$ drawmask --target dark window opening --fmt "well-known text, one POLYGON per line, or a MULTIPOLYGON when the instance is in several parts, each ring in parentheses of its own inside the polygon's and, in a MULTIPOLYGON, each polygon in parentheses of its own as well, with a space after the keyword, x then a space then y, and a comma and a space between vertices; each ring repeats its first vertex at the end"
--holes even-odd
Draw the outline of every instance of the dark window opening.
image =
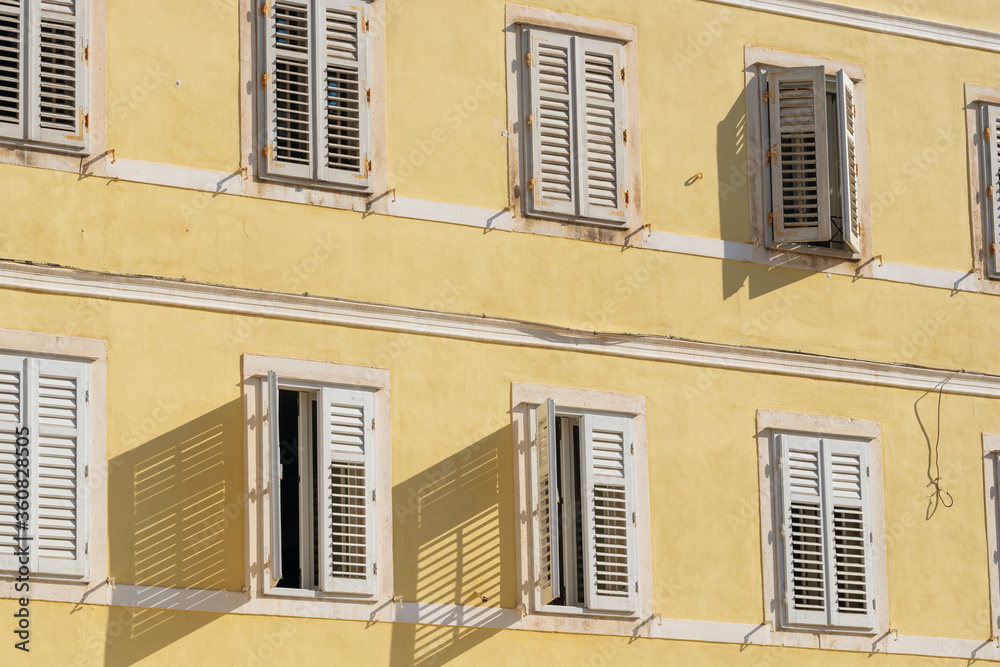
POLYGON ((556 420, 556 462, 558 472, 555 482, 557 498, 557 512, 553 519, 552 529, 560 536, 557 553, 553 555, 559 562, 559 586, 560 596, 550 603, 554 605, 580 607, 584 605, 585 597, 582 489, 582 468, 583 464, 579 420, 559 416, 556 420))
POLYGON ((279 458, 281 470, 279 516, 281 539, 281 578, 275 587, 294 589, 315 588, 318 580, 317 536, 318 528, 316 488, 317 488, 316 451, 317 432, 315 399, 310 399, 310 394, 293 390, 279 390, 278 419, 279 458))

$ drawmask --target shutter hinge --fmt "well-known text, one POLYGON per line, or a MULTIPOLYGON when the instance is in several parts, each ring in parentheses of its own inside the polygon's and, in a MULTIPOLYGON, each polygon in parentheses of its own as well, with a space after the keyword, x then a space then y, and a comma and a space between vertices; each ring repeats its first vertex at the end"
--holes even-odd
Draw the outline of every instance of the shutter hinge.
POLYGON ((373 575, 376 575, 377 577, 377 563, 373 563, 373 575))
MULTIPOLYGON (((768 225, 773 226, 774 220, 774 213, 770 211, 768 219, 768 225)), ((779 462, 779 470, 781 469, 781 465, 779 462)))
POLYGON ((364 24, 364 32, 369 32, 370 28, 368 19, 365 19, 364 24))
POLYGON ((996 252, 996 245, 995 243, 991 243, 990 248, 990 252, 991 256, 995 256, 996 252))
POLYGON ((638 595, 639 589, 639 584, 638 579, 635 583, 635 591, 638 595))
POLYGON ((625 191, 624 192, 624 196, 625 206, 627 207, 629 203, 629 191, 627 190, 625 191))
POLYGON ((621 81, 624 83, 626 79, 626 73, 625 68, 621 68, 620 73, 621 81))
POLYGON ((262 81, 261 83, 262 87, 267 87, 268 83, 269 75, 265 72, 262 76, 262 81))
POLYGON ((264 3, 261 7, 261 14, 266 17, 269 16, 270 6, 268 3, 264 3))
POLYGON ((375 418, 372 418, 371 423, 371 429, 374 430, 375 430, 376 425, 376 421, 375 418))
POLYGON ((371 91, 370 89, 366 89, 366 100, 368 105, 372 104, 371 103, 371 91))
POLYGON ((986 139, 990 139, 991 137, 991 129, 987 127, 985 130, 985 137, 986 139))
POLYGON ((774 151, 767 151, 766 156, 766 163, 769 164, 771 163, 772 159, 776 159, 776 152, 774 151))
POLYGON ((89 539, 85 544, 85 555, 89 555, 89 539))
POLYGON ((534 122, 534 116, 530 114, 529 114, 527 118, 527 125, 529 128, 533 126, 534 122))
POLYGON ((623 130, 623 144, 627 144, 627 129, 625 130, 623 130))
POLYGON ((630 453, 634 455, 635 451, 634 441, 630 445, 630 453))
POLYGON ((84 49, 84 60, 89 63, 89 46, 85 46, 84 49))
POLYGON ((866 466, 866 477, 870 477, 870 466, 866 466))
POLYGON ((372 163, 370 159, 366 158, 366 163, 365 161, 366 167, 366 175, 372 172, 372 163))
POLYGON ((89 479, 89 465, 87 465, 85 466, 84 475, 85 479, 89 479))
POLYGON ((636 513, 637 512, 633 511, 632 516, 632 523, 635 524, 637 523, 636 513))
POLYGON ((88 388, 85 392, 85 403, 89 404, 90 393, 88 388))
POLYGON ((993 197, 994 190, 992 185, 989 185, 987 189, 987 196, 991 198, 993 197))
POLYGON ((372 502, 375 502, 376 500, 376 491, 374 488, 372 491, 372 502))
POLYGON ((528 189, 533 191, 535 188, 536 183, 536 179, 532 178, 533 179, 529 179, 528 185, 528 189))
POLYGON ((525 56, 525 66, 527 67, 531 67, 532 65, 532 55, 529 51, 525 56))
POLYGON ((84 124, 85 130, 89 132, 89 113, 84 115, 83 120, 84 118, 84 124))
POLYGON ((770 102, 772 97, 772 92, 769 90, 765 90, 764 95, 764 99, 766 103, 770 102))

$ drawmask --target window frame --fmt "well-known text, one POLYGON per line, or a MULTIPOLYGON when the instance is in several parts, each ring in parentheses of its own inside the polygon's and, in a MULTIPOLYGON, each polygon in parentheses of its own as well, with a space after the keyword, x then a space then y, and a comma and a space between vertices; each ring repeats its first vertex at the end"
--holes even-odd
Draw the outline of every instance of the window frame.
POLYGON ((760 500, 762 567, 765 622, 772 626, 785 646, 813 646, 817 636, 824 646, 830 640, 848 646, 865 647, 850 650, 870 650, 872 637, 880 636, 888 630, 888 616, 887 573, 881 445, 881 427, 878 422, 848 418, 758 409, 756 414, 760 500), (872 629, 845 628, 837 626, 809 626, 786 624, 781 610, 784 588, 784 572, 781 553, 784 546, 779 534, 782 511, 780 503, 782 481, 776 465, 778 455, 775 434, 786 434, 868 441, 866 454, 869 470, 870 525, 872 538, 872 570, 870 577, 874 591, 874 620, 872 629))
MULTIPOLYGON (((79 364, 86 377, 89 394, 82 403, 86 410, 86 441, 82 447, 85 451, 82 463, 86 468, 82 498, 77 511, 83 518, 82 525, 85 532, 83 575, 59 575, 30 572, 29 597, 55 601, 78 602, 82 594, 95 584, 101 584, 108 578, 107 481, 108 465, 106 449, 107 373, 106 341, 40 333, 0 329, 0 353, 16 357, 26 357, 79 364)), ((7 573, 0 578, 0 598, 22 598, 26 592, 16 590, 17 581, 7 573)), ((32 502, 32 511, 37 511, 37 502, 32 502)))
POLYGON ((870 197, 870 162, 868 144, 866 78, 865 65, 748 46, 744 50, 747 111, 747 149, 750 203, 750 230, 753 262, 856 276, 872 276, 873 246, 870 197), (860 238, 860 253, 814 246, 804 242, 775 244, 769 220, 771 210, 771 168, 766 159, 768 140, 770 134, 768 104, 765 98, 766 78, 762 73, 768 68, 790 69, 823 66, 828 80, 842 69, 854 84, 856 113, 855 118, 856 156, 859 167, 858 200, 860 238))
POLYGON ((555 631, 590 631, 599 626, 615 632, 630 632, 643 619, 647 619, 652 613, 651 533, 649 516, 649 492, 645 412, 645 398, 610 392, 572 389, 562 387, 512 383, 511 390, 515 472, 514 477, 517 523, 518 607, 524 613, 545 617, 545 623, 555 631), (635 451, 632 457, 635 522, 634 561, 639 587, 634 610, 617 612, 541 604, 541 586, 539 580, 538 518, 531 509, 534 505, 538 480, 537 461, 534 439, 534 414, 537 406, 545 404, 548 399, 555 401, 557 416, 575 416, 598 413, 631 418, 632 434, 635 451))
POLYGON ((384 369, 281 357, 245 354, 242 358, 243 391, 246 429, 246 484, 247 514, 246 587, 251 597, 292 599, 333 605, 374 606, 393 598, 392 536, 391 527, 392 510, 389 393, 389 371, 384 369), (375 546, 373 557, 378 566, 372 595, 326 592, 322 590, 280 588, 271 586, 269 564, 271 537, 270 457, 266 454, 270 443, 268 412, 267 381, 270 372, 280 377, 279 386, 307 391, 328 387, 364 390, 374 392, 375 413, 378 426, 375 430, 375 476, 372 480, 378 500, 374 504, 375 546))
POLYGON ((512 217, 512 230, 622 245, 643 226, 641 180, 638 68, 638 31, 637 26, 512 4, 507 4, 505 9, 508 161, 508 210, 512 217), (526 211, 525 198, 530 150, 526 149, 527 137, 522 119, 527 84, 525 79, 522 37, 525 29, 560 32, 571 36, 621 43, 621 61, 626 73, 624 88, 625 126, 628 132, 624 156, 628 197, 626 225, 615 225, 597 220, 567 216, 549 217, 526 211))
POLYGON ((991 626, 991 637, 1000 637, 1000 559, 1000 497, 1000 434, 982 433, 984 480, 984 495, 986 524, 988 576, 990 586, 991 626))

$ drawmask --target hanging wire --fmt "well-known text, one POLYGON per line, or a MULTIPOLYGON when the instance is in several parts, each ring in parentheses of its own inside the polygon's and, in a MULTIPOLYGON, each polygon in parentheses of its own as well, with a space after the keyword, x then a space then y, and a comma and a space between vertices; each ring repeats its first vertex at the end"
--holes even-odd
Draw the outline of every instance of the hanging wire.
POLYGON ((917 409, 917 404, 933 390, 924 393, 914 404, 914 411, 921 429, 928 444, 928 486, 932 488, 928 501, 928 506, 926 516, 928 520, 934 515, 939 507, 949 508, 953 506, 954 500, 951 494, 946 490, 942 489, 940 468, 939 453, 941 426, 941 409, 944 387, 951 378, 947 378, 937 386, 938 399, 937 406, 937 420, 935 440, 933 445, 917 409))

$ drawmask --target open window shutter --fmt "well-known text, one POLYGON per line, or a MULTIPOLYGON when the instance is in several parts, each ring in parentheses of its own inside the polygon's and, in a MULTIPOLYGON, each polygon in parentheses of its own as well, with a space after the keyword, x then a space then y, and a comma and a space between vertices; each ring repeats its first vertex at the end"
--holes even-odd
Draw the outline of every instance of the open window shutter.
POLYGON ((88 388, 85 367, 77 363, 41 359, 29 361, 29 369, 37 363, 37 372, 29 372, 29 395, 37 401, 37 498, 34 511, 37 516, 37 535, 38 571, 47 574, 81 576, 86 575, 88 504, 86 476, 88 416, 86 406, 88 388))
POLYGON ((859 189, 859 171, 856 142, 856 109, 854 83, 844 70, 838 70, 837 75, 837 83, 838 117, 840 141, 840 158, 843 222, 843 236, 845 244, 855 252, 861 252, 861 229, 858 197, 859 189))
POLYGON ((993 277, 1000 277, 1000 253, 997 248, 1000 243, 1000 107, 990 105, 986 107, 985 115, 986 155, 986 195, 991 235, 988 257, 984 261, 993 277))
POLYGON ((552 398, 535 408, 535 436, 537 455, 538 542, 540 591, 542 605, 548 604, 561 595, 559 567, 559 532, 554 524, 558 509, 559 491, 557 487, 557 448, 555 406, 552 398))
POLYGON ((583 476, 585 489, 584 516, 585 564, 587 576, 586 607, 591 610, 625 612, 637 609, 637 576, 635 526, 634 474, 632 467, 632 424, 629 418, 589 414, 582 417, 584 437, 584 465, 583 476))
POLYGON ((375 485, 374 392, 354 389, 323 388, 320 393, 319 451, 320 509, 320 587, 326 592, 373 596, 376 591, 376 540, 375 485))
POLYGON ((278 415, 279 397, 278 377, 274 371, 268 373, 267 385, 264 394, 266 402, 262 412, 267 416, 267 442, 264 449, 266 453, 265 458, 269 473, 268 487, 270 527, 270 570, 271 586, 276 586, 283 576, 281 529, 281 494, 280 483, 282 474, 280 436, 278 415))
POLYGON ((266 6, 267 16, 263 22, 264 70, 262 77, 264 99, 262 123, 266 142, 261 157, 262 170, 267 175, 276 177, 313 178, 314 127, 310 45, 313 40, 310 33, 311 3, 286 0, 277 0, 266 6))
MULTIPOLYGON (((19 535, 16 504, 16 452, 17 430, 28 426, 25 401, 26 385, 25 362, 23 358, 0 354, 0 571, 9 572, 17 571, 19 564, 15 551, 16 539, 19 535)), ((36 434, 29 428, 29 444, 35 442, 36 434)))
POLYGON ((315 89, 323 92, 317 100, 318 135, 321 139, 319 151, 320 160, 318 177, 322 180, 352 187, 366 187, 370 184, 371 142, 368 60, 368 3, 348 0, 324 0, 320 4, 325 8, 318 18, 319 41, 323 46, 319 54, 320 67, 316 68, 315 89))
POLYGON ((24 132, 26 111, 25 110, 25 36, 28 32, 25 23, 25 5, 28 0, 0 0, 0 136, 21 139, 25 138, 24 132))
POLYGON ((823 472, 819 438, 777 434, 781 491, 780 536, 783 549, 783 606, 786 623, 793 625, 812 625, 823 626, 828 624, 828 602, 826 545, 824 524, 823 472))
POLYGON ((773 229, 774 243, 830 241, 831 236, 825 70, 822 66, 771 71, 768 75, 768 109, 770 132, 769 158, 771 166, 773 229))
POLYGON ((582 184, 579 190, 579 216, 623 225, 627 223, 626 191, 625 112, 625 95, 620 45, 576 36, 574 52, 574 76, 576 121, 576 145, 581 147, 578 182, 582 184))
POLYGON ((871 533, 869 486, 866 445, 860 442, 823 439, 823 462, 827 472, 826 506, 827 524, 827 544, 834 547, 828 550, 827 565, 835 576, 831 582, 835 591, 830 600, 831 614, 830 623, 835 626, 869 629, 874 627, 871 533))
MULTIPOLYGON (((85 89, 87 62, 85 55, 86 14, 83 0, 41 0, 37 39, 31 39, 32 60, 31 75, 31 110, 32 118, 31 139, 47 143, 81 146, 85 144, 85 89)), ((33 28, 36 19, 32 18, 33 28)))
POLYGON ((528 112, 521 122, 522 132, 526 132, 529 147, 529 179, 525 186, 524 196, 530 212, 551 215, 573 216, 577 214, 578 197, 577 150, 574 113, 576 93, 572 74, 573 60, 572 38, 567 35, 528 29, 524 32, 529 56, 526 79, 528 83, 528 112))

